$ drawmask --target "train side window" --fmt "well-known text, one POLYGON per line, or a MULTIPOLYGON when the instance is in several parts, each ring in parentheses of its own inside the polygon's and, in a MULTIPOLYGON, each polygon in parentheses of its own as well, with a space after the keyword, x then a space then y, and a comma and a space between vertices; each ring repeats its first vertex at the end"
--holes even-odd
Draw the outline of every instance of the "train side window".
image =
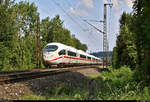
POLYGON ((87 57, 89 61, 90 59, 91 61, 91 57, 87 57))
POLYGON ((59 55, 66 55, 66 51, 65 50, 61 50, 59 53, 59 55))
POLYGON ((76 56, 77 54, 75 52, 69 51, 68 50, 68 55, 71 56, 77 57, 76 56))
POLYGON ((86 60, 86 56, 84 55, 80 55, 80 58, 85 58, 86 60))
POLYGON ((95 60, 95 58, 92 58, 92 60, 95 60))

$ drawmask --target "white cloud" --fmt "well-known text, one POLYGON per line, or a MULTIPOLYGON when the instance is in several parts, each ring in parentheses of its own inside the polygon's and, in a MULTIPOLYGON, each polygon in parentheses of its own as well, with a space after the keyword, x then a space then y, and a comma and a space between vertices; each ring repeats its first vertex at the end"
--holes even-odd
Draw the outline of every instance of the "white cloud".
POLYGON ((89 8, 93 8, 94 7, 94 3, 93 2, 95 1, 91 0, 81 0, 76 4, 75 8, 70 7, 69 11, 73 14, 79 16, 85 16, 83 17, 88 16, 89 16, 88 11, 89 8))
POLYGON ((93 0, 82 0, 83 4, 88 8, 93 8, 94 7, 93 3, 94 5, 93 0))
POLYGON ((125 0, 126 3, 129 8, 132 8, 133 4, 133 1, 131 0, 125 0))
POLYGON ((117 0, 112 0, 114 8, 117 9, 119 8, 119 1, 117 0))
POLYGON ((79 16, 88 16, 88 12, 84 10, 80 9, 80 10, 75 9, 71 7, 70 10, 71 13, 76 15, 79 16))
POLYGON ((106 0, 103 0, 104 3, 107 3, 106 0))

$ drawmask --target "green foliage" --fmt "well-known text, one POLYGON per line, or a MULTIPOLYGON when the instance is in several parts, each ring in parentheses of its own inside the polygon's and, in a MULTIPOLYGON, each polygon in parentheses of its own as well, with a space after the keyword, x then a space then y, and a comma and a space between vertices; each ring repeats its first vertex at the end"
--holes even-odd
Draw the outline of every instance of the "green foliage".
POLYGON ((142 82, 137 82, 133 76, 134 76, 135 72, 130 69, 129 67, 124 66, 119 69, 115 69, 111 68, 110 69, 111 72, 104 72, 102 73, 102 77, 99 78, 99 80, 102 84, 103 83, 104 88, 98 90, 97 96, 96 99, 105 100, 148 100, 149 96, 150 97, 149 93, 149 89, 147 86, 145 90, 144 86, 145 87, 144 83, 142 82), (144 91, 143 89, 144 88, 144 91))
MULTIPOLYGON (((130 67, 125 66, 120 67, 122 68, 116 69, 109 67, 110 72, 102 72, 102 74, 101 76, 97 76, 93 75, 91 77, 87 78, 88 83, 89 82, 93 81, 91 82, 93 83, 88 85, 93 85, 92 92, 93 90, 93 97, 89 97, 90 90, 90 86, 88 87, 81 88, 77 87, 74 88, 65 84, 61 84, 55 88, 54 89, 50 89, 48 93, 49 93, 49 97, 46 99, 44 100, 89 100, 87 99, 94 100, 149 100, 150 98, 150 87, 143 81, 138 81, 135 76, 138 75, 136 71, 132 71, 130 67)), ((25 99, 30 99, 30 97, 29 97, 25 99)), ((38 98, 42 97, 44 96, 41 96, 38 98)), ((32 99, 35 97, 31 98, 32 99)))
POLYGON ((26 95, 24 96, 19 100, 45 100, 46 98, 42 96, 30 95, 26 95))
POLYGON ((70 87, 65 87, 65 85, 62 85, 54 90, 56 90, 55 93, 56 91, 55 96, 62 94, 68 94, 66 95, 72 94, 72 90, 74 90, 70 87))
POLYGON ((149 0, 135 0, 134 3, 133 10, 134 8, 134 19, 135 17, 134 24, 135 28, 133 30, 136 40, 135 39, 137 50, 137 67, 140 68, 141 68, 142 72, 141 70, 141 75, 145 75, 147 80, 149 80, 150 76, 150 62, 149 64, 150 60, 150 56, 149 58, 150 54, 150 26, 147 25, 150 25, 150 18, 149 20, 150 14, 150 10, 149 6, 150 2, 149 0))
POLYGON ((117 48, 115 47, 113 48, 112 59, 112 64, 113 68, 117 67, 117 48))
POLYGON ((150 99, 150 95, 149 88, 147 87, 145 87, 143 91, 144 91, 143 94, 144 92, 143 96, 145 100, 149 100, 150 99))
MULTIPOLYGON (((36 52, 37 42, 37 14, 38 16, 37 8, 34 3, 30 3, 26 1, 21 1, 18 3, 11 2, 10 0, 1 0, 0 5, 0 70, 14 70, 18 69, 20 70, 34 68, 36 67, 36 56, 37 50, 36 52)), ((63 27, 63 21, 61 20, 59 15, 56 15, 52 20, 48 17, 47 17, 41 21, 41 31, 40 33, 42 38, 41 41, 41 54, 43 48, 47 43, 54 42, 59 42, 85 51, 87 50, 87 46, 86 45, 81 43, 77 38, 71 36, 71 34, 69 30, 63 27)), ((42 55, 41 58, 42 60, 42 55)))
POLYGON ((131 19, 132 21, 133 16, 124 12, 121 17, 120 22, 120 35, 117 37, 116 46, 113 50, 114 50, 113 53, 113 59, 112 59, 114 69, 115 68, 120 68, 120 66, 126 65, 132 67, 130 68, 135 68, 136 64, 136 57, 137 59, 136 54, 137 56, 136 47, 134 41, 133 34, 130 29, 132 28, 131 19))
POLYGON ((13 62, 13 57, 14 57, 11 53, 11 52, 13 48, 13 43, 12 43, 14 35, 13 35, 16 31, 14 18, 16 17, 13 14, 13 9, 8 7, 9 4, 10 6, 10 2, 7 2, 7 4, 0 5, 0 12, 1 10, 0 15, 1 15, 0 18, 0 48, 1 46, 0 51, 0 66, 1 70, 3 68, 10 68, 10 66, 13 62))
POLYGON ((51 99, 60 100, 82 100, 87 97, 88 94, 86 90, 84 89, 75 89, 67 85, 63 84, 61 84, 61 85, 54 89, 50 90, 51 91, 49 93, 54 96, 49 98, 51 101, 51 99))
POLYGON ((55 15, 57 16, 55 17, 54 18, 50 20, 49 16, 48 18, 47 16, 46 18, 42 20, 41 26, 41 30, 43 46, 44 46, 48 43, 53 42, 59 42, 67 45, 72 46, 78 49, 85 51, 87 50, 87 46, 86 45, 81 43, 76 37, 75 39, 75 35, 72 35, 72 37, 70 31, 63 27, 63 21, 61 21, 59 15, 55 15))
POLYGON ((149 0, 135 0, 134 2, 133 9, 133 13, 131 14, 123 13, 120 19, 120 35, 117 37, 116 46, 114 49, 113 54, 113 67, 116 68, 120 68, 120 66, 126 65, 131 67, 131 68, 136 70, 136 72, 134 72, 140 76, 135 76, 138 81, 141 80, 143 80, 147 82, 148 84, 150 81, 150 58, 150 22, 150 10, 149 6, 150 2, 149 0))
POLYGON ((114 86, 120 88, 124 86, 124 84, 130 82, 132 79, 133 72, 131 71, 129 67, 124 66, 119 69, 118 70, 114 69, 111 70, 111 74, 108 72, 104 72, 102 75, 103 82, 104 81, 112 81, 111 87, 112 86, 113 87, 114 86))

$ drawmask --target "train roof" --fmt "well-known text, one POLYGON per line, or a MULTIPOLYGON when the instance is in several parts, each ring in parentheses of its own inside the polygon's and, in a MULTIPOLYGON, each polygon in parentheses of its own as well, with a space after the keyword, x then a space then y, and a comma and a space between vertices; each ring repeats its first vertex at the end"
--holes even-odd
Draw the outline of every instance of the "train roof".
POLYGON ((67 49, 74 52, 82 54, 86 56, 88 56, 96 59, 101 60, 101 58, 96 57, 85 52, 81 50, 76 50, 78 49, 71 47, 73 46, 68 46, 61 43, 55 42, 51 43, 46 44, 48 45, 56 45, 60 48, 65 49, 67 49))

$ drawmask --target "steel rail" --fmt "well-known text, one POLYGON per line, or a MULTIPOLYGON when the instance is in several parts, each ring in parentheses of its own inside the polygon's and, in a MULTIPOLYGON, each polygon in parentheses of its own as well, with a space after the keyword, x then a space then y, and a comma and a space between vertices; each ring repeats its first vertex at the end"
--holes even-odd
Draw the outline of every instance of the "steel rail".
POLYGON ((5 84, 13 83, 18 82, 19 82, 27 80, 31 80, 32 79, 44 77, 54 75, 65 73, 78 70, 89 68, 97 68, 99 67, 95 65, 95 66, 93 65, 91 66, 84 66, 68 68, 62 68, 54 70, 49 69, 45 70, 41 70, 37 71, 38 70, 32 71, 34 70, 27 72, 16 73, 1 75, 0 78, 0 85, 5 84))

